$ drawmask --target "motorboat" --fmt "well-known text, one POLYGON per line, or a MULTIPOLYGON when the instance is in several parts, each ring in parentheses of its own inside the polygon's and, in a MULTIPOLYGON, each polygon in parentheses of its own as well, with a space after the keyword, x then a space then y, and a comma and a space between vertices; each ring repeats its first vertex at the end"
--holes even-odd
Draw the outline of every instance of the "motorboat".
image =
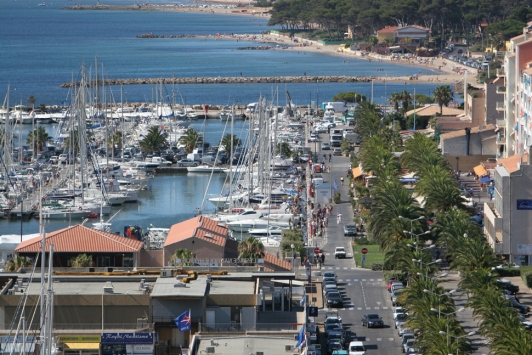
POLYGON ((224 172, 224 168, 211 166, 206 164, 205 164, 193 167, 187 167, 187 171, 189 172, 204 173, 222 173, 224 172))
POLYGON ((209 201, 218 208, 221 209, 229 207, 231 202, 236 203, 236 202, 240 202, 246 200, 248 196, 248 192, 242 192, 237 194, 233 193, 230 197, 229 195, 217 197, 209 198, 209 201))
POLYGON ((264 215, 258 218, 254 219, 236 220, 237 221, 228 222, 227 224, 230 229, 237 232, 245 232, 251 229, 264 229, 270 226, 275 226, 287 228, 294 223, 295 218, 293 214, 273 214, 271 215, 264 215))
POLYGON ((43 207, 40 215, 41 215, 43 219, 82 219, 86 218, 92 212, 89 210, 83 210, 80 206, 78 209, 74 208, 59 208, 61 209, 55 208, 43 207))
POLYGON ((255 236, 279 236, 282 234, 283 228, 282 228, 278 226, 269 226, 268 228, 252 229, 248 230, 248 234, 255 236))
POLYGON ((242 220, 257 219, 263 216, 263 213, 260 213, 250 208, 246 208, 241 212, 237 214, 227 215, 219 215, 218 217, 214 217, 213 219, 220 222, 232 222, 242 220))

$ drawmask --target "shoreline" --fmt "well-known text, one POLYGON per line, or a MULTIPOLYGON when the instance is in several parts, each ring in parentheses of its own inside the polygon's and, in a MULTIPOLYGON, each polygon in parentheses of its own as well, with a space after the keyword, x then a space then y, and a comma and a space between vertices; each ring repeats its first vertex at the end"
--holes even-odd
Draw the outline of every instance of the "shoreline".
MULTIPOLYGON (((322 45, 317 42, 298 37, 290 38, 286 35, 268 34, 253 35, 249 34, 231 35, 221 34, 217 36, 213 35, 203 36, 190 35, 181 37, 238 41, 241 40, 278 45, 284 48, 273 48, 267 50, 289 50, 304 54, 309 53, 320 53, 340 57, 348 61, 352 59, 374 61, 407 66, 422 67, 434 71, 433 75, 395 76, 383 76, 384 72, 368 73, 365 77, 381 82, 426 83, 435 83, 443 85, 454 85, 464 81, 464 74, 456 68, 461 68, 461 64, 439 57, 401 58, 394 59, 392 57, 369 52, 355 51, 348 49, 340 49, 340 45, 322 45)), ((271 8, 251 7, 237 7, 236 5, 245 3, 232 0, 203 0, 210 5, 133 5, 129 6, 113 5, 76 5, 60 9, 63 10, 121 10, 144 11, 166 11, 186 13, 199 13, 219 15, 231 15, 257 17, 271 17, 267 12, 271 8)), ((473 68, 467 68, 469 75, 474 77, 478 71, 473 68)))

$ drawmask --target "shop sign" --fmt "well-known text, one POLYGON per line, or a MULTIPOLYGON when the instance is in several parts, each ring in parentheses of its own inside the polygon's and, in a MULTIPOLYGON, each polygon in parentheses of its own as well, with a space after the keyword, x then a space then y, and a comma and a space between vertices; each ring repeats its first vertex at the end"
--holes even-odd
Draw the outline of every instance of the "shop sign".
POLYGON ((144 344, 136 344, 134 345, 126 345, 126 349, 128 354, 132 353, 135 354, 153 354, 154 350, 154 346, 152 345, 147 344, 143 345, 144 344))
POLYGON ((93 335, 89 336, 59 336, 59 342, 62 343, 100 343, 101 339, 101 336, 97 335, 93 335))
POLYGON ((517 244, 517 254, 526 255, 532 255, 532 244, 517 244))
POLYGON ((517 199, 517 210, 532 210, 532 200, 524 199, 517 199))
POLYGON ((153 333, 143 332, 137 333, 102 333, 101 340, 101 344, 153 344, 153 333))

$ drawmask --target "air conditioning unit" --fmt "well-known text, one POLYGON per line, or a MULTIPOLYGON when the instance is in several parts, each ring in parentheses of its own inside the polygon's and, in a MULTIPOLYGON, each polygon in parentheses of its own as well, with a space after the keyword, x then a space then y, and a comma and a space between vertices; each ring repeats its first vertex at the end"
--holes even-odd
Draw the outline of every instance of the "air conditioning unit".
POLYGON ((169 270, 164 269, 160 270, 160 277, 166 278, 169 277, 173 277, 173 270, 169 270))
POLYGON ((206 348, 206 353, 215 353, 215 347, 211 346, 207 347, 206 348))
POLYGON ((285 345, 285 351, 291 351, 292 349, 292 344, 289 344, 285 345))

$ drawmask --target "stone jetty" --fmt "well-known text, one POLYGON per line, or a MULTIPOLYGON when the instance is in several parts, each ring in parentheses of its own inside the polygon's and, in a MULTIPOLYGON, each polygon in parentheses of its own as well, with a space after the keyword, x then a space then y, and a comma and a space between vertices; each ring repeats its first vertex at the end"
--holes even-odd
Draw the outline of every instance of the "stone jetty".
MULTIPOLYGON (((187 84, 246 84, 269 83, 329 83, 333 82, 344 83, 369 82, 376 78, 369 76, 281 76, 251 77, 239 76, 237 77, 196 77, 174 78, 145 78, 123 79, 105 79, 105 83, 100 81, 98 85, 110 85, 114 86, 125 85, 140 85, 171 84, 176 84, 180 85, 187 84)), ((64 88, 68 88, 79 84, 79 82, 66 82, 59 87, 64 88)))

